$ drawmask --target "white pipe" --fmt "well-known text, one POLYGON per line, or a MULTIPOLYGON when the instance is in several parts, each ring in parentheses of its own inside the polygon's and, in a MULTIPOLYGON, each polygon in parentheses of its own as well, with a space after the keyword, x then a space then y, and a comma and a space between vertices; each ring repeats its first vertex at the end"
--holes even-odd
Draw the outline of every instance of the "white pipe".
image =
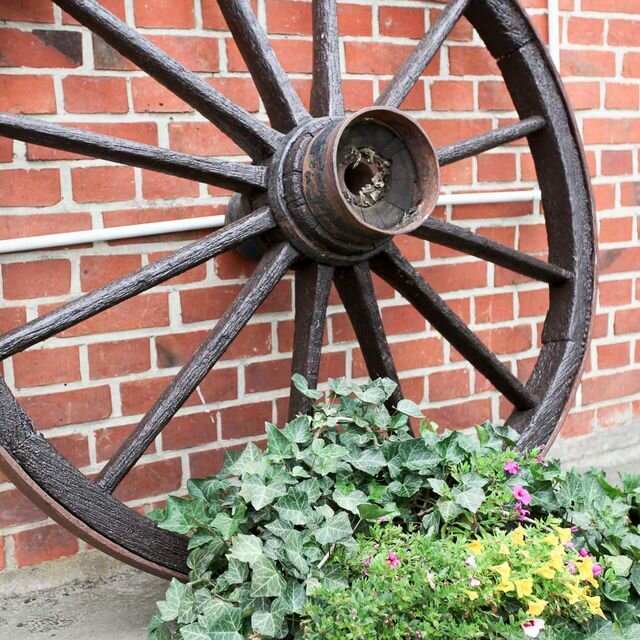
MULTIPOLYGON (((82 244, 126 239, 172 233, 220 228, 224 223, 224 216, 203 217, 115 227, 58 234, 53 234, 0 241, 0 254, 14 253, 78 245, 82 244)), ((442 194, 438 200, 438 206, 474 204, 486 204, 510 202, 524 202, 540 200, 540 191, 536 189, 527 190, 495 192, 481 192, 457 194, 442 194)))
POLYGON ((548 28, 549 50, 551 58, 557 68, 560 69, 560 25, 559 4, 559 0, 548 0, 548 28))

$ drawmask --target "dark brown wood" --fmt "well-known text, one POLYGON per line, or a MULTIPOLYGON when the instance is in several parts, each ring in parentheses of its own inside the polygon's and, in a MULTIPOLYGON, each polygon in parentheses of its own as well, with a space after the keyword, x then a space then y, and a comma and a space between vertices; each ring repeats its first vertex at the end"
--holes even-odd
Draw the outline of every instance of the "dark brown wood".
POLYGON ((208 260, 217 255, 237 246, 245 240, 261 234, 274 227, 275 223, 268 208, 264 208, 251 215, 181 249, 167 257, 152 263, 134 273, 112 282, 13 330, 0 336, 0 359, 6 358, 69 328, 111 307, 145 291, 208 260))
POLYGON ((501 244, 486 237, 471 232, 456 225, 434 218, 429 218, 418 228, 411 235, 478 257, 528 277, 554 285, 561 285, 571 280, 573 276, 567 270, 501 244))
POLYGON ((99 134, 71 127, 63 126, 29 117, 0 114, 0 135, 10 138, 83 155, 159 172, 241 192, 253 191, 265 188, 267 183, 267 171, 266 167, 224 161, 192 155, 99 134))
POLYGON ((499 128, 487 133, 437 149, 439 165, 444 166, 468 158, 531 135, 543 129, 546 125, 545 119, 539 116, 533 116, 514 124, 499 128))
MULTIPOLYGON (((311 389, 317 386, 328 302, 334 271, 332 266, 310 263, 295 272, 295 314, 294 345, 292 359, 292 373, 298 373, 305 377, 311 389)), ((288 415, 290 420, 300 414, 307 414, 311 408, 311 400, 304 396, 291 384, 288 415)))
POLYGON ((271 155, 280 142, 280 134, 263 124, 238 105, 231 101, 158 47, 143 37, 135 30, 93 0, 54 0, 55 3, 94 33, 102 38, 112 47, 190 105, 227 135, 256 161, 271 155))
POLYGON ((379 106, 399 107, 419 79, 465 11, 471 0, 450 0, 433 25, 404 63, 386 87, 376 102, 379 106))
POLYGON ((314 117, 329 116, 342 116, 345 112, 340 59, 340 46, 336 0, 312 0, 313 30, 313 78, 311 94, 311 112, 314 117))
POLYGON ((141 420, 137 427, 103 469, 97 480, 98 485, 106 491, 112 492, 136 463, 148 447, 195 390, 276 285, 299 255, 287 242, 271 248, 264 256, 251 277, 228 309, 193 356, 175 377, 170 385, 141 420))
POLYGON ((334 277, 334 281, 342 302, 346 310, 359 342, 369 375, 373 379, 382 378, 388 378, 396 382, 398 386, 386 404, 390 407, 396 406, 402 398, 400 382, 386 336, 368 263, 364 262, 357 265, 337 269, 334 277))
POLYGON ((402 255, 394 245, 389 245, 387 249, 370 260, 372 270, 385 280, 416 308, 435 329, 477 370, 481 373, 516 407, 523 410, 535 407, 538 403, 535 397, 479 339, 432 288, 425 282, 418 272, 402 255))
POLYGON ((240 52, 251 74, 269 116, 272 126, 279 131, 286 133, 310 117, 277 58, 269 42, 267 35, 257 19, 248 0, 222 0, 219 5, 240 52))

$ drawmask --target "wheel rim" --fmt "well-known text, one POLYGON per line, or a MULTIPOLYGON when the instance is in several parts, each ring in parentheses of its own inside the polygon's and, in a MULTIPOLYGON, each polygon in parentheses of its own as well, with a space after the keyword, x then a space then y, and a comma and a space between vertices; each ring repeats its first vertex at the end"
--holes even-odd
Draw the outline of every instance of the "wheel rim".
MULTIPOLYGON (((335 283, 360 344, 370 375, 399 380, 385 335, 371 275, 375 272, 396 290, 516 407, 508 422, 521 433, 520 446, 530 448, 553 440, 571 403, 584 362, 594 302, 595 230, 589 181, 578 132, 560 82, 544 48, 516 0, 452 0, 372 108, 345 119, 340 70, 335 0, 314 0, 314 72, 310 113, 306 111, 279 63, 246 0, 227 0, 219 5, 262 98, 274 128, 267 127, 167 56, 92 0, 54 0, 62 8, 219 127, 253 158, 252 166, 219 161, 123 141, 18 116, 0 115, 0 135, 222 186, 243 194, 230 204, 227 227, 161 260, 0 337, 0 357, 6 358, 228 250, 256 243, 261 257, 255 272, 204 342, 94 481, 82 475, 38 433, 3 381, 0 385, 0 465, 9 478, 47 513, 83 539, 130 564, 162 576, 180 576, 186 574, 186 538, 161 530, 111 495, 288 270, 295 267, 296 314, 292 369, 316 385, 330 286, 335 283), (529 381, 524 385, 480 342, 390 241, 402 232, 476 256, 548 284, 551 297, 539 356, 529 381), (542 192, 549 248, 547 263, 430 217, 437 198, 438 165, 443 166, 527 136, 542 192), (469 19, 497 61, 521 121, 466 141, 434 150, 426 135, 408 133, 416 126, 398 108, 462 15, 469 19), (394 181, 406 174, 415 188, 409 197, 394 181), (399 150, 387 167, 384 149, 387 142, 399 150)), ((292 387, 289 416, 309 410, 309 401, 292 387)), ((389 402, 394 405, 402 398, 399 388, 389 402)))

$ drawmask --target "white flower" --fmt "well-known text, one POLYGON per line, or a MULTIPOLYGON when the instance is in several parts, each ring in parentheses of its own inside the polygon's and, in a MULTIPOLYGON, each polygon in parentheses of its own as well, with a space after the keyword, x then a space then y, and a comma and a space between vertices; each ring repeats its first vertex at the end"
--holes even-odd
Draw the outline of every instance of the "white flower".
POLYGON ((469 586, 471 587, 475 587, 480 586, 481 582, 477 578, 473 577, 469 580, 469 586))
POLYGON ((465 562, 466 565, 472 568, 476 568, 477 567, 475 555, 469 555, 465 562))
POLYGON ((521 626, 525 636, 529 638, 537 638, 540 632, 545 629, 545 625, 544 620, 540 619, 531 619, 524 622, 521 626))

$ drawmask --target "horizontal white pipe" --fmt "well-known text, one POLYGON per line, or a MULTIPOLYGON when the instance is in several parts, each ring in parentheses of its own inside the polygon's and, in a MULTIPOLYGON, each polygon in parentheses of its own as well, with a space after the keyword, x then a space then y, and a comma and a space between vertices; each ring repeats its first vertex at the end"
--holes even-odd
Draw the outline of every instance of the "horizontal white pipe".
MULTIPOLYGON (((13 239, 0 241, 0 254, 15 253, 92 243, 198 230, 214 229, 223 226, 225 217, 220 216, 203 217, 107 228, 13 239)), ((438 200, 438 206, 474 204, 486 204, 510 202, 524 202, 540 200, 540 191, 536 189, 528 190, 496 192, 481 192, 458 194, 442 194, 438 200)))

